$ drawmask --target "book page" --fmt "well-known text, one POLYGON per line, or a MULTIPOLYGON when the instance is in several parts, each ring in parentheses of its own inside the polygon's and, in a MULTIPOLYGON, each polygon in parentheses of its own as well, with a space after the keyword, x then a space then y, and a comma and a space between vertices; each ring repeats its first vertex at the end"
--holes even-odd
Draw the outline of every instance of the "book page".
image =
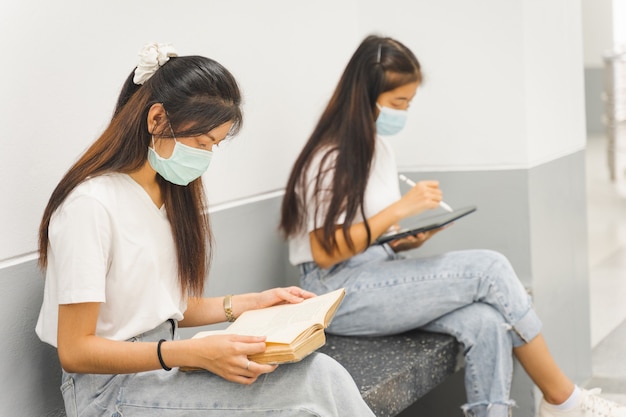
POLYGON ((246 311, 233 323, 226 329, 215 331, 205 331, 197 333, 194 338, 208 336, 214 334, 234 334, 267 337, 266 343, 282 343, 289 344, 305 330, 312 327, 325 328, 325 323, 329 311, 333 314, 344 295, 345 291, 343 288, 326 294, 308 299, 298 304, 291 304, 279 305, 261 309, 246 311))
POLYGON ((344 290, 340 289, 323 295, 314 297, 297 304, 289 304, 273 306, 272 307, 244 312, 234 323, 227 328, 228 332, 244 335, 267 336, 267 342, 274 343, 290 343, 303 331, 312 326, 317 325, 323 329, 326 313, 337 300, 343 297, 344 290))

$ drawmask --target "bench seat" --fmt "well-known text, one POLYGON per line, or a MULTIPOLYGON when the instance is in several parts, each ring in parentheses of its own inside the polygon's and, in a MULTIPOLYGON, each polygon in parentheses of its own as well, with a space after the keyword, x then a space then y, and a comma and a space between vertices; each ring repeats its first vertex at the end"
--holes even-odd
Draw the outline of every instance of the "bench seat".
POLYGON ((451 336, 414 330, 400 335, 377 337, 346 337, 327 334, 327 343, 319 350, 332 357, 343 365, 352 376, 360 390, 363 397, 377 417, 391 417, 397 415, 458 370, 459 343, 451 336))

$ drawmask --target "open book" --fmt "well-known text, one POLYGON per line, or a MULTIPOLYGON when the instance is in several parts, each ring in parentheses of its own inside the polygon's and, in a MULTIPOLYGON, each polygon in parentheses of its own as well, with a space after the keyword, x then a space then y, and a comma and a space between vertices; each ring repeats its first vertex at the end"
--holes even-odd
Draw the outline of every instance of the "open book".
POLYGON ((342 288, 323 295, 317 296, 296 304, 283 304, 261 309, 245 311, 227 328, 223 330, 198 332, 193 338, 198 338, 218 334, 234 334, 254 336, 266 336, 266 352, 249 356, 249 360, 260 363, 282 363, 298 361, 325 344, 326 339, 324 330, 329 324, 345 294, 345 290, 342 288))

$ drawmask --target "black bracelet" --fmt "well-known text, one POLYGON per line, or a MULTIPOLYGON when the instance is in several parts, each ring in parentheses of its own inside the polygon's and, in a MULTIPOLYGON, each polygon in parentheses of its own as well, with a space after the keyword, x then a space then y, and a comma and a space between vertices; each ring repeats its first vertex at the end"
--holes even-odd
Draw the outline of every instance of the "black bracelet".
POLYGON ((158 341, 157 350, 157 354, 160 364, 165 371, 171 371, 172 368, 168 367, 164 362, 161 353, 161 344, 167 340, 164 339, 162 339, 158 341))

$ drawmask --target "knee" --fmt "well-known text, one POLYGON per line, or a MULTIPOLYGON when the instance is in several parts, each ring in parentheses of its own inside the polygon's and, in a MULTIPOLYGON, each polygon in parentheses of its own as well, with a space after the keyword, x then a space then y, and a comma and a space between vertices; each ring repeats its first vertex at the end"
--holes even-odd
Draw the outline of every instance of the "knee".
POLYGON ((483 263, 490 269, 497 270, 502 270, 513 271, 512 265, 507 257, 503 254, 499 252, 492 250, 484 249, 486 250, 480 250, 478 251, 483 263))
POLYGON ((474 249, 460 252, 467 262, 468 267, 486 277, 509 276, 517 277, 508 258, 501 253, 493 250, 485 249, 474 249))
POLYGON ((480 252, 481 262, 484 267, 484 277, 493 282, 498 282, 504 285, 504 287, 509 287, 515 291, 520 290, 525 291, 513 267, 508 258, 501 253, 491 250, 481 250, 480 252))

